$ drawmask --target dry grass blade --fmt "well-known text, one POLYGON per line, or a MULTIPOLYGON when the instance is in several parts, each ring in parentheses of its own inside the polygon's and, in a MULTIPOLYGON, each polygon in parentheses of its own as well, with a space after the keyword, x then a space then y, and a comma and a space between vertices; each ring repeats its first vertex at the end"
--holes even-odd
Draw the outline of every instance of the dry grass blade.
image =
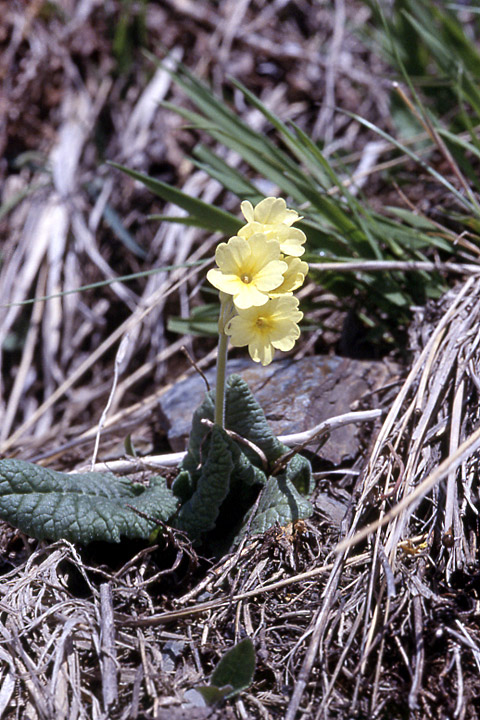
MULTIPOLYGON (((377 470, 380 466, 385 467, 384 452, 388 441, 396 448, 409 441, 408 458, 403 475, 396 490, 403 491, 403 497, 381 521, 344 542, 339 550, 352 545, 376 530, 381 525, 385 525, 419 500, 438 482, 456 469, 476 451, 480 441, 480 429, 476 430, 459 445, 457 434, 454 438, 451 454, 418 484, 419 473, 425 474, 425 464, 420 461, 428 429, 436 426, 438 407, 444 408, 443 403, 449 392, 448 382, 457 379, 456 386, 462 388, 464 379, 469 377, 468 362, 480 340, 479 332, 480 310, 476 299, 480 293, 480 283, 471 279, 464 284, 462 291, 452 294, 452 301, 416 362, 382 428, 369 461, 369 467, 366 472, 362 496, 364 500, 379 482, 377 470), (416 385, 416 391, 404 414, 397 416, 406 398, 416 385), (429 375, 419 374, 427 367, 429 375), (413 430, 410 424, 413 417, 416 421, 413 430), (435 358, 431 356, 432 347, 435 351, 435 358), (406 440, 407 433, 410 439, 406 440)), ((459 410, 458 389, 453 404, 453 414, 449 421, 452 435, 462 422, 458 416, 459 410)), ((388 550, 394 549, 404 531, 397 526, 394 534, 390 536, 388 550)), ((436 432, 441 435, 447 425, 447 418, 436 432)), ((388 469, 387 488, 390 481, 392 465, 388 469)), ((450 518, 453 511, 451 506, 448 512, 450 518)), ((357 516, 363 511, 360 504, 357 516)))
MULTIPOLYGON (((425 621, 418 591, 422 587, 423 602, 436 602, 436 596, 429 591, 425 582, 432 573, 440 574, 446 584, 453 573, 463 573, 477 551, 471 530, 472 514, 466 511, 470 490, 461 482, 478 463, 480 442, 478 423, 476 377, 469 362, 476 357, 480 339, 480 281, 474 276, 446 296, 439 307, 441 313, 429 316, 429 324, 435 328, 421 350, 378 435, 360 485, 356 512, 346 538, 338 547, 340 563, 352 546, 372 537, 368 590, 358 582, 353 593, 357 613, 361 611, 363 622, 354 624, 359 634, 355 641, 349 640, 358 649, 355 691, 349 700, 350 713, 364 706, 366 684, 371 683, 371 711, 386 701, 379 679, 391 664, 386 658, 389 637, 402 604, 411 605, 414 656, 411 661, 404 646, 397 646, 402 663, 414 668, 409 695, 410 709, 418 708, 423 691, 423 670, 427 650, 422 639, 425 621), (408 564, 409 552, 413 562, 421 562, 420 584, 413 584, 408 564), (359 531, 369 507, 379 517, 359 531), (443 478, 449 478, 445 492, 437 490, 432 498, 425 500, 443 478), (369 668, 374 652, 376 656, 374 679, 370 678, 369 668), (418 535, 422 541, 408 541, 418 535)), ((321 650, 328 622, 333 623, 337 612, 347 621, 345 612, 336 607, 327 593, 313 627, 313 634, 287 715, 293 720, 306 687, 315 658, 324 667, 321 650)), ((327 694, 317 718, 327 717, 333 698, 327 694)), ((338 566, 329 579, 340 589, 345 582, 338 566)), ((464 654, 459 654, 457 673, 464 677, 467 666, 464 654)), ((335 678, 351 667, 351 661, 342 655, 343 665, 335 669, 335 678)), ((418 336, 415 341, 421 347, 423 340, 418 336)), ((424 327, 422 317, 418 332, 424 327)))
POLYGON ((197 273, 199 269, 193 269, 181 279, 166 286, 168 288, 161 288, 149 298, 149 303, 146 309, 139 308, 112 333, 76 370, 72 375, 59 386, 48 398, 2 445, 1 451, 5 452, 15 444, 21 436, 63 396, 87 370, 91 368, 114 343, 121 339, 123 335, 132 330, 148 316, 156 307, 157 303, 162 302, 163 298, 176 291, 181 284, 197 273))

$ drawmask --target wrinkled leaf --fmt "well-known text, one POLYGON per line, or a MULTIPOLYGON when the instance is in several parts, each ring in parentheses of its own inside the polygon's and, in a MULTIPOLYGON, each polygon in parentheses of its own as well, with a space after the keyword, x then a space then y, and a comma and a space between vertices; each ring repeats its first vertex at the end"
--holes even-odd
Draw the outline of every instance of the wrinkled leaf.
MULTIPOLYGON (((227 379, 226 393, 225 427, 235 432, 240 436, 247 439, 260 449, 271 463, 289 450, 274 435, 266 419, 262 409, 254 397, 245 381, 239 375, 233 374, 227 379)), ((209 429, 200 421, 205 418, 213 421, 214 415, 214 393, 210 391, 194 414, 188 452, 182 464, 182 468, 194 473, 202 461, 203 444, 209 429)), ((256 451, 243 444, 242 450, 250 461, 257 467, 261 467, 262 460, 256 451)))
POLYGON ((34 538, 55 540, 62 539, 85 544, 94 541, 119 542, 122 537, 128 538, 147 539, 156 526, 156 521, 167 521, 176 510, 178 502, 161 477, 153 477, 148 487, 132 482, 126 478, 118 478, 108 473, 86 473, 69 475, 16 459, 0 460, 0 517, 34 538))
MULTIPOLYGON (((283 475, 277 477, 271 476, 268 480, 261 497, 257 510, 250 526, 250 533, 255 534, 263 533, 276 524, 283 526, 301 519, 309 517, 313 511, 312 506, 308 500, 298 492, 293 483, 283 475)), ((244 526, 240 535, 246 530, 244 526)))
MULTIPOLYGON (((188 452, 182 464, 182 471, 175 480, 172 490, 184 503, 177 518, 177 526, 197 539, 204 533, 215 531, 215 536, 208 539, 218 555, 224 552, 241 537, 246 528, 245 520, 261 489, 267 482, 267 473, 277 459, 289 451, 274 435, 261 408, 243 379, 237 375, 230 375, 226 387, 226 427, 254 444, 260 452, 238 440, 235 440, 217 426, 209 426, 201 422, 204 418, 214 421, 214 395, 211 391, 194 414, 188 452), (227 466, 227 455, 232 464, 227 466)), ((262 532, 276 523, 284 524, 311 514, 311 506, 302 496, 312 493, 313 483, 310 463, 303 456, 295 455, 288 463, 283 475, 277 480, 282 483, 282 490, 274 494, 268 490, 264 514, 256 522, 253 532, 262 532)))
POLYGON ((177 527, 187 532, 193 539, 214 528, 221 506, 230 489, 230 478, 234 467, 234 463, 228 442, 224 432, 219 426, 213 426, 208 453, 204 459, 194 493, 189 500, 182 505, 176 521, 177 527))
POLYGON ((297 491, 303 495, 308 496, 313 492, 314 484, 310 462, 304 457, 298 454, 295 454, 288 463, 285 473, 287 480, 293 484, 297 491))

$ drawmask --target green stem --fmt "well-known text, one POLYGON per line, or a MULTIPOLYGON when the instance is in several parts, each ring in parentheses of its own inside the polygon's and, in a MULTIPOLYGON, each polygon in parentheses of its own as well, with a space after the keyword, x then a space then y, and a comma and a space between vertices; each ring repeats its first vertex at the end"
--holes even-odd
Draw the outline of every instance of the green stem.
POLYGON ((227 354, 228 342, 229 338, 225 333, 220 331, 219 334, 219 338, 217 360, 216 387, 215 404, 215 423, 223 428, 225 424, 225 390, 226 374, 227 354))
POLYGON ((225 423, 225 390, 226 376, 227 354, 229 337, 225 332, 225 328, 228 322, 235 313, 232 297, 224 293, 220 292, 220 310, 218 326, 219 334, 219 338, 217 358, 217 374, 216 385, 215 408, 214 422, 224 429, 225 423))

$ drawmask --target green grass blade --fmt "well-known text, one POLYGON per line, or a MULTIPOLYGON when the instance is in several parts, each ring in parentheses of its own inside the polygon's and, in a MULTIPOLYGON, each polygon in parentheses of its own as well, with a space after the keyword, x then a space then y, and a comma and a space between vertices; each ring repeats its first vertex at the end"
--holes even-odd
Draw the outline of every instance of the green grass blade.
MULTIPOLYGON (((233 84, 241 91, 251 104, 255 107, 266 117, 279 133, 284 143, 300 163, 304 164, 306 168, 310 171, 322 188, 328 189, 332 186, 331 175, 325 171, 325 162, 320 163, 316 161, 321 153, 317 147, 315 152, 311 153, 311 147, 305 148, 305 144, 300 137, 293 133, 286 124, 282 121, 272 112, 252 93, 239 81, 232 80, 233 84)), ((298 171, 298 166, 293 162, 294 169, 298 171)), ((299 130, 295 127, 297 134, 299 130)))
POLYGON ((221 158, 204 145, 198 145, 194 149, 195 164, 206 172, 213 178, 219 182, 227 189, 238 197, 244 200, 248 200, 255 204, 261 200, 263 196, 257 188, 250 182, 246 178, 244 174, 229 165, 221 158))
POLYGON ((470 203, 465 198, 451 183, 413 151, 409 148, 381 129, 373 123, 351 112, 345 113, 364 126, 375 132, 389 142, 395 147, 419 164, 422 167, 450 192, 454 195, 461 204, 470 212, 476 212, 470 203))
POLYGON ((187 211, 192 218, 201 219, 202 224, 200 227, 207 228, 213 232, 217 231, 227 234, 235 234, 238 229, 239 225, 237 218, 231 214, 199 199, 192 197, 181 191, 165 183, 116 163, 112 162, 108 164, 123 172, 134 179, 139 181, 146 187, 164 200, 172 203, 187 211))

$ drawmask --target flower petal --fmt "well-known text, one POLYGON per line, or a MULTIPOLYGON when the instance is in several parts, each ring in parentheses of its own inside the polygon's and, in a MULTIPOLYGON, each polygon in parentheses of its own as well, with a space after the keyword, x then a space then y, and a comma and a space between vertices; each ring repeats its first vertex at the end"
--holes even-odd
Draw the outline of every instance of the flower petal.
POLYGON ((217 264, 221 271, 227 274, 238 274, 239 270, 250 257, 251 251, 249 244, 244 238, 236 236, 229 239, 228 243, 220 243, 216 249, 215 258, 217 264))
POLYGON ((238 236, 246 239, 250 239, 255 235, 262 233, 270 240, 277 240, 280 244, 280 249, 283 254, 299 257, 306 251, 302 246, 306 240, 305 233, 300 229, 291 227, 286 224, 262 224, 255 221, 248 223, 238 230, 238 236))
POLYGON ((249 222, 253 222, 254 218, 254 209, 252 205, 249 201, 243 201, 241 204, 241 211, 248 223, 249 222))
POLYGON ((283 259, 287 264, 287 270, 284 272, 282 284, 269 293, 269 297, 276 297, 285 294, 291 294, 297 289, 303 285, 305 277, 309 268, 307 263, 296 257, 287 256, 283 259))
POLYGON ((255 206, 254 211, 254 220, 263 224, 274 222, 274 223, 282 221, 275 218, 281 217, 283 211, 286 207, 285 201, 281 198, 267 197, 255 206))
POLYGON ((271 344, 263 342, 260 340, 255 339, 249 344, 248 348, 250 356, 254 362, 261 362, 262 365, 265 366, 271 363, 274 357, 275 351, 271 344))
POLYGON ((270 300, 262 307, 237 308, 238 315, 228 322, 225 331, 231 337, 232 345, 237 347, 248 345, 250 355, 255 362, 260 362, 266 366, 273 358, 275 349, 290 350, 294 345, 300 334, 300 330, 297 324, 303 317, 303 313, 298 310, 298 300, 291 296, 284 296, 270 300))
POLYGON ((234 299, 235 307, 239 309, 247 309, 252 307, 257 307, 265 305, 269 299, 268 294, 260 292, 252 283, 247 285, 243 283, 243 286, 238 293, 234 294, 234 299))
POLYGON ((230 274, 225 274, 217 269, 210 269, 207 274, 207 280, 216 288, 221 291, 230 295, 235 295, 242 291, 244 285, 238 275, 230 274))
POLYGON ((261 291, 266 293, 282 284, 284 280, 284 274, 288 269, 287 265, 284 261, 276 260, 270 262, 258 272, 255 275, 255 284, 261 291))
POLYGON ((268 292, 276 288, 284 282, 284 274, 288 268, 287 263, 281 259, 280 246, 276 240, 269 239, 262 233, 254 233, 248 239, 238 236, 231 237, 228 242, 219 244, 216 253, 216 259, 218 268, 212 269, 207 273, 207 278, 212 285, 221 291, 232 295, 236 306, 243 309, 252 306, 260 306, 266 304, 268 300, 268 292))
POLYGON ((302 247, 306 240, 306 236, 301 229, 284 226, 280 226, 273 230, 267 233, 267 237, 277 240, 280 244, 281 253, 297 257, 302 256, 306 249, 302 247))
POLYGON ((247 318, 237 315, 228 322, 225 329, 226 334, 231 335, 231 342, 234 347, 242 347, 249 344, 252 334, 251 324, 247 318))

